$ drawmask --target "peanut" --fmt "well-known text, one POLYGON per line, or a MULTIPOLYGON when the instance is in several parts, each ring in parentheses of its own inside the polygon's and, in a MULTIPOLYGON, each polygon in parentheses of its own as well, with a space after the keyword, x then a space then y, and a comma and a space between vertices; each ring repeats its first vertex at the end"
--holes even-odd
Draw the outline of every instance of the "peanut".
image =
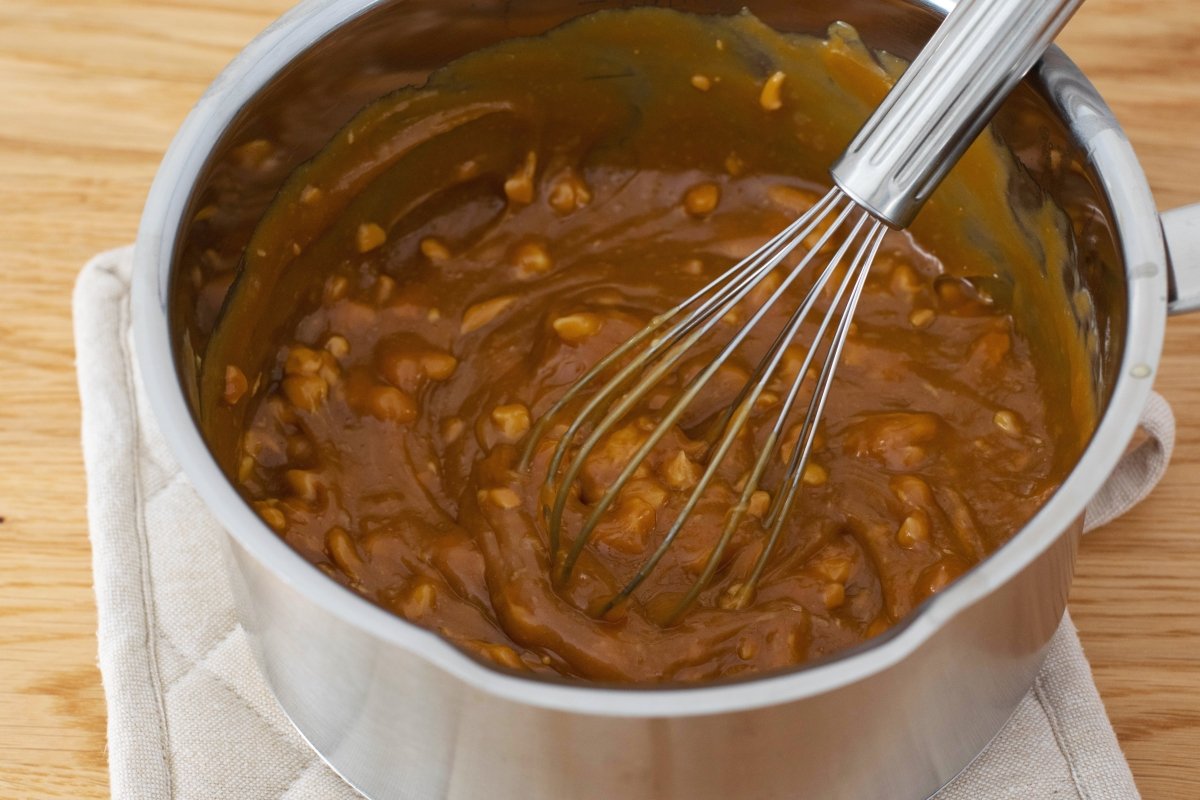
POLYGON ((387 235, 383 228, 375 223, 364 223, 359 225, 356 235, 356 242, 357 248, 360 253, 366 253, 376 249, 383 245, 387 240, 387 235))

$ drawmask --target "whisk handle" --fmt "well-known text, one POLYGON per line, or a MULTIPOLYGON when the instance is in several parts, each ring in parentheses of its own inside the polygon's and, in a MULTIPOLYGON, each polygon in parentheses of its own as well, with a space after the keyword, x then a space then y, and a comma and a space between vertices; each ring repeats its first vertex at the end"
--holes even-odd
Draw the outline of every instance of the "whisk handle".
POLYGON ((837 185, 857 202, 893 227, 904 228, 911 222, 937 185, 991 118, 1002 101, 1040 57, 1084 0, 960 0, 915 60, 852 141, 830 173, 837 185))

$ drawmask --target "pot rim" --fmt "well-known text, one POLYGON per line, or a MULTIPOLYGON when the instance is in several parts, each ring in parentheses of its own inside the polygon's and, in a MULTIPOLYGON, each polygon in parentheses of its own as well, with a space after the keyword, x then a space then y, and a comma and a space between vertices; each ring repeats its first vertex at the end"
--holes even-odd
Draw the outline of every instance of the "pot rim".
MULTIPOLYGON (((165 154, 147 199, 135 244, 132 304, 135 343, 142 380, 164 437, 191 482, 232 540, 281 580, 327 612, 390 645, 410 651, 474 689, 516 703, 567 712, 617 717, 682 717, 742 711, 792 702, 844 687, 899 663, 958 615, 1009 581, 1069 530, 1114 467, 1133 433, 1152 386, 1165 330, 1167 294, 1166 255, 1154 200, 1133 150, 1110 110, 1079 69, 1057 48, 1050 49, 1031 75, 1092 163, 1113 212, 1117 242, 1126 270, 1128 300, 1125 348, 1111 400, 1089 445, 1061 488, 1009 542, 876 641, 840 656, 791 671, 733 683, 670 688, 620 687, 557 683, 506 674, 477 662, 434 633, 419 628, 330 580, 272 532, 235 490, 209 452, 185 398, 171 342, 168 295, 175 247, 191 192, 213 148, 246 104, 298 55, 341 26, 389 0, 305 0, 286 13, 251 42, 215 80, 190 113, 165 154)), ((945 13, 942 0, 913 0, 945 13)))

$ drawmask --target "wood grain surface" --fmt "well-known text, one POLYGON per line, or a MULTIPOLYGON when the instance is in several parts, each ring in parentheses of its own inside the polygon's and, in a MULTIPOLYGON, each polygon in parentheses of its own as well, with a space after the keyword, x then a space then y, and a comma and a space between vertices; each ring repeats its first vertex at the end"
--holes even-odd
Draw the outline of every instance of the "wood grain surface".
MULTIPOLYGON (((290 4, 284 0, 0 0, 0 584, 0 798, 93 798, 107 796, 104 699, 95 659, 95 626, 70 316, 70 292, 76 273, 91 253, 132 241, 146 191, 169 140, 196 98, 235 52, 290 4)), ((1160 489, 1136 511, 1084 540, 1071 605, 1109 712, 1145 798, 1200 797, 1200 424, 1200 316, 1172 319, 1157 387, 1172 401, 1180 425, 1175 459, 1160 489)), ((1089 0, 1060 41, 1106 96, 1134 143, 1162 208, 1200 200, 1200 17, 1195 0, 1089 0)))

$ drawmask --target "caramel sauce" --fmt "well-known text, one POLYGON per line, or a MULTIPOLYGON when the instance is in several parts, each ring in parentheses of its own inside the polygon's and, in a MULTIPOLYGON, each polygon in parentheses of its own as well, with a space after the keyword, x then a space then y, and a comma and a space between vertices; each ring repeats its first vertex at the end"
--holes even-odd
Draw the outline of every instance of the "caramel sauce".
MULTIPOLYGON (((1065 292, 1053 273, 1070 259, 1054 208, 1019 214, 1005 201, 1012 162, 989 133, 980 138, 909 232, 890 232, 868 280, 799 498, 756 593, 745 605, 734 601, 765 542, 761 514, 782 477, 783 459, 775 459, 711 581, 677 623, 664 622, 704 567, 816 325, 808 324, 678 540, 630 601, 602 619, 595 614, 648 557, 678 515, 701 468, 713 421, 734 397, 808 285, 803 280, 767 315, 620 495, 565 584, 552 583, 543 510, 547 462, 563 426, 535 446, 531 469, 515 469, 531 425, 598 359, 794 220, 824 192, 825 171, 903 65, 868 52, 845 25, 823 39, 780 35, 747 14, 725 19, 644 9, 593 14, 538 38, 514 40, 457 60, 416 89, 401 90, 369 106, 287 182, 256 229, 207 347, 200 390, 202 425, 243 495, 294 549, 348 588, 506 669, 606 681, 698 681, 782 669, 840 652, 882 632, 1007 541, 1060 484, 1094 425, 1083 349, 1067 321, 1065 292)), ((757 291, 612 431, 589 458, 566 507, 565 530, 569 539, 671 401, 766 297, 757 291)), ((804 404, 789 424, 792 447, 804 404)))

